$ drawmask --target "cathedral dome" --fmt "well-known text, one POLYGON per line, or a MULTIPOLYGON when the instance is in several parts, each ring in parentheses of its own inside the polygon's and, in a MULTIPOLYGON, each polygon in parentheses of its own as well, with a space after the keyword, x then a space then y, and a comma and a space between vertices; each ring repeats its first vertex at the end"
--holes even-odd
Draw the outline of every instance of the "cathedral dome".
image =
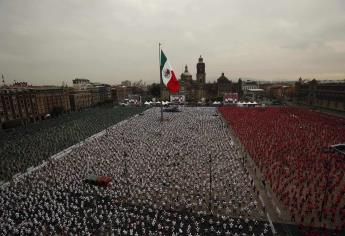
POLYGON ((221 83, 222 82, 230 82, 230 80, 226 77, 225 76, 223 72, 222 75, 216 80, 221 83))
POLYGON ((181 75, 181 79, 192 79, 192 75, 190 74, 188 70, 188 66, 186 64, 185 69, 185 70, 181 75))

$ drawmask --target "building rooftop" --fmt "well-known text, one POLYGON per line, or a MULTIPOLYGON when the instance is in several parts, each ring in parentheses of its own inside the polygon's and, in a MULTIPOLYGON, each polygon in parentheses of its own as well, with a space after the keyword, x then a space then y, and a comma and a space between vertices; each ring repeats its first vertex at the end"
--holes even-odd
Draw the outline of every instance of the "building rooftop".
POLYGON ((318 80, 317 82, 320 84, 336 84, 345 83, 345 79, 343 80, 318 80))
POLYGON ((257 82, 255 81, 249 80, 243 81, 243 84, 246 85, 257 85, 257 82))

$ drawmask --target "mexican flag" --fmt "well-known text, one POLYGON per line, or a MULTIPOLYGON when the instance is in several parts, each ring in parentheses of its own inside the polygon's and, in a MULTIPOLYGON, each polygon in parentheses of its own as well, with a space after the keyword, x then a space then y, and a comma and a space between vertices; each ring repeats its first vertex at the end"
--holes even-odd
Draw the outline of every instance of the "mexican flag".
POLYGON ((160 66, 162 80, 164 84, 169 90, 169 91, 173 93, 177 93, 179 91, 180 87, 179 83, 174 72, 163 51, 161 49, 160 66))

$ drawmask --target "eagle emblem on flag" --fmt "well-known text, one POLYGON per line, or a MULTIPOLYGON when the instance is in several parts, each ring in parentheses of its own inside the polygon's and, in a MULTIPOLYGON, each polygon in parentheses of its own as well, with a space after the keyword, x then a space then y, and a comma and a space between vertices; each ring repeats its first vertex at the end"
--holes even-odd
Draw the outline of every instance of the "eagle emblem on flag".
POLYGON ((171 71, 167 68, 164 72, 164 76, 166 77, 170 77, 171 73, 171 71))

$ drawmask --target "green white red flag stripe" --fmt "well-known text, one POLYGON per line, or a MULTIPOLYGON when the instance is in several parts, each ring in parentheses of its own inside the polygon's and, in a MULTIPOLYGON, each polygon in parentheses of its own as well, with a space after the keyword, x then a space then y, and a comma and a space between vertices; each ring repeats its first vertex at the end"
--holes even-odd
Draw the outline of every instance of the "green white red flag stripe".
POLYGON ((175 74, 175 73, 172 68, 163 51, 161 50, 161 57, 160 65, 162 81, 164 85, 168 88, 170 92, 175 93, 176 93, 180 90, 180 86, 175 74))

